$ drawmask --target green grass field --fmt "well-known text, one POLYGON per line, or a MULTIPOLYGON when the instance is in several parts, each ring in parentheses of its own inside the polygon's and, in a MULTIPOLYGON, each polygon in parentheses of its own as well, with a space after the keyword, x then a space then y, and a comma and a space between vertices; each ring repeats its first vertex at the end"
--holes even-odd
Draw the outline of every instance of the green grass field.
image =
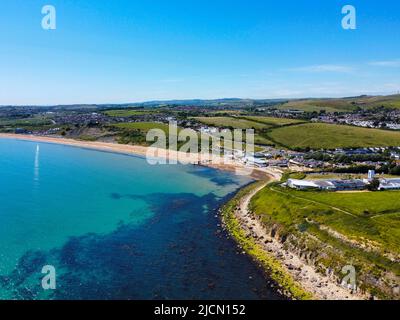
POLYGON ((209 126, 223 127, 227 128, 230 127, 240 129, 255 129, 255 144, 264 145, 272 145, 276 144, 264 133, 267 131, 275 127, 277 127, 294 124, 300 123, 303 121, 291 119, 279 118, 251 116, 241 116, 239 117, 199 117, 193 118, 209 126))
MULTIPOLYGON (((387 191, 385 192, 367 192, 345 193, 308 192, 304 192, 304 197, 318 202, 340 208, 360 217, 376 218, 379 216, 387 214, 400 214, 400 192, 396 191, 387 191)), ((398 225, 399 231, 400 233, 400 225, 398 225)), ((400 248, 400 241, 399 243, 399 250, 400 248)))
POLYGON ((303 124, 273 129, 268 135, 275 142, 291 149, 298 148, 327 149, 341 148, 362 147, 373 147, 400 146, 400 132, 381 130, 339 125, 316 123, 303 124))
POLYGON ((294 234, 299 239, 308 240, 301 242, 302 250, 306 247, 319 256, 319 263, 335 269, 339 272, 342 266, 350 263, 355 265, 360 271, 360 277, 372 275, 379 276, 388 272, 393 273, 396 277, 400 277, 400 265, 394 261, 390 260, 388 256, 400 257, 400 192, 373 192, 338 193, 299 191, 283 188, 276 184, 272 184, 261 191, 252 199, 251 208, 259 216, 266 225, 278 227, 281 234, 294 234))
POLYGON ((50 119, 43 117, 34 117, 36 118, 16 119, 17 120, 0 119, 0 127, 29 127, 33 127, 51 125, 52 123, 50 119))
POLYGON ((325 225, 349 237, 356 239, 369 239, 377 243, 385 249, 400 254, 400 191, 343 193, 296 191, 275 186, 266 188, 254 197, 252 204, 256 213, 270 216, 289 227, 293 227, 304 222, 306 217, 320 224, 325 225))
POLYGON ((268 125, 261 123, 248 120, 239 118, 227 117, 195 117, 194 119, 203 123, 210 126, 221 127, 231 127, 239 129, 262 129, 268 127, 268 125))
POLYGON ((212 125, 220 127, 230 127, 242 129, 248 129, 252 128, 259 129, 266 129, 274 127, 286 125, 300 123, 304 121, 294 119, 280 118, 267 117, 261 116, 244 116, 230 117, 224 116, 226 117, 199 117, 193 118, 203 123, 208 125, 212 125))
POLYGON ((294 110, 298 110, 308 112, 314 112, 314 111, 318 112, 322 110, 329 112, 345 112, 354 111, 356 108, 356 106, 352 104, 350 100, 340 99, 325 99, 321 100, 313 99, 308 100, 302 100, 290 101, 278 107, 278 109, 285 110, 291 109, 294 110))
POLYGON ((272 146, 276 144, 271 140, 264 136, 259 134, 255 134, 254 141, 254 143, 259 145, 266 146, 272 146))
POLYGON ((307 112, 319 111, 323 110, 327 112, 350 112, 356 110, 357 108, 368 109, 379 107, 392 108, 400 108, 400 95, 392 95, 390 96, 371 96, 337 99, 310 99, 290 101, 279 106, 278 108, 282 110, 286 110, 290 109, 299 110, 307 112))
POLYGON ((303 122, 302 120, 283 118, 278 118, 259 116, 244 116, 243 118, 247 119, 251 121, 257 122, 265 124, 269 127, 278 126, 285 126, 285 125, 301 123, 303 122))
POLYGON ((121 129, 134 130, 138 130, 147 133, 149 130, 154 129, 160 129, 164 131, 165 132, 169 132, 169 127, 167 124, 152 122, 136 122, 134 123, 120 123, 112 125, 114 127, 121 129))
POLYGON ((396 109, 400 108, 400 95, 392 95, 390 96, 380 96, 370 97, 360 98, 356 100, 357 105, 358 105, 363 108, 367 109, 379 107, 393 108, 397 108, 396 109))

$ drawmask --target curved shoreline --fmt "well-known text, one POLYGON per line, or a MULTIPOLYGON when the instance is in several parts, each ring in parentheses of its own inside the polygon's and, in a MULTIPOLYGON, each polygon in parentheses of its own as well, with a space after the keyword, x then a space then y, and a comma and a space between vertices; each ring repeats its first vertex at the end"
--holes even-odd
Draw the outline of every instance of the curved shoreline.
MULTIPOLYGON (((305 264, 297 257, 293 260, 294 254, 285 252, 284 248, 276 239, 270 238, 260 222, 248 211, 248 205, 255 194, 267 185, 266 181, 279 180, 279 173, 270 169, 247 168, 242 164, 236 162, 226 163, 214 159, 202 162, 197 153, 189 157, 185 156, 189 164, 205 166, 220 170, 235 171, 252 170, 249 175, 255 180, 261 180, 238 190, 237 194, 221 208, 223 223, 235 240, 241 245, 245 252, 261 264, 262 269, 267 271, 269 277, 282 287, 286 295, 295 299, 362 299, 363 297, 354 296, 327 277, 318 274, 312 267, 305 264), (288 261, 281 257, 292 256, 290 263, 297 267, 292 271, 287 267, 288 261), (317 288, 310 280, 317 277, 319 283, 324 283, 325 287, 317 288), (308 278, 302 277, 295 273, 304 269, 309 276, 308 278)), ((158 158, 175 159, 183 154, 173 151, 159 150, 150 147, 130 145, 124 145, 113 143, 80 141, 71 139, 28 135, 0 134, 0 138, 12 139, 16 140, 55 144, 134 156, 147 157, 149 152, 156 152, 158 158)))
POLYGON ((220 170, 235 172, 241 175, 246 175, 256 180, 262 180, 280 174, 268 168, 252 168, 236 161, 229 160, 212 155, 192 154, 187 154, 183 152, 136 145, 125 145, 115 143, 84 141, 59 137, 54 137, 30 135, 10 134, 0 133, 0 138, 11 139, 25 141, 56 144, 93 150, 109 152, 127 155, 134 155, 144 157, 150 157, 153 159, 167 159, 182 164, 200 165, 220 170))
POLYGON ((287 296, 295 299, 342 300, 364 300, 369 297, 358 293, 352 295, 351 291, 339 285, 337 279, 318 273, 314 267, 307 264, 300 257, 284 248, 284 245, 276 239, 271 237, 263 225, 248 209, 252 197, 262 189, 270 182, 256 182, 242 189, 221 209, 224 224, 229 232, 247 254, 260 264, 267 274, 281 286, 287 296))

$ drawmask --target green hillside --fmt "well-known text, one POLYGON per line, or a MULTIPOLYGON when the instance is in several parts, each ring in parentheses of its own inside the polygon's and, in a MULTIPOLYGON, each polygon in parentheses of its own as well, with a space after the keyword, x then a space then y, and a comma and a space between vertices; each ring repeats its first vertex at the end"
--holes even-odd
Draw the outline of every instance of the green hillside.
POLYGON ((311 112, 315 111, 318 112, 322 110, 328 112, 349 112, 357 110, 358 108, 365 109, 371 109, 379 107, 390 108, 400 108, 400 95, 392 95, 388 96, 364 96, 348 98, 334 99, 306 99, 290 101, 279 106, 278 108, 282 110, 286 110, 290 109, 295 110, 299 110, 307 112, 311 112))
POLYGON ((259 116, 245 116, 241 118, 250 120, 255 122, 262 123, 270 127, 273 126, 282 126, 291 124, 295 124, 303 122, 302 120, 291 119, 285 118, 278 118, 259 116))
POLYGON ((285 146, 291 149, 299 148, 326 149, 345 148, 368 147, 377 147, 400 146, 400 132, 375 129, 370 129, 350 126, 319 123, 308 123, 303 124, 278 128, 273 129, 268 133, 268 137, 280 145, 285 146))
POLYGON ((350 112, 356 110, 357 106, 353 104, 351 100, 341 99, 324 99, 320 100, 314 99, 308 100, 302 100, 290 101, 278 107, 279 109, 284 110, 299 110, 307 112, 314 112, 314 111, 318 112, 322 110, 328 112, 350 112))
POLYGON ((210 126, 221 127, 231 127, 237 129, 249 129, 253 128, 258 129, 262 129, 268 127, 268 125, 266 124, 240 118, 228 117, 195 117, 194 119, 203 123, 210 126))

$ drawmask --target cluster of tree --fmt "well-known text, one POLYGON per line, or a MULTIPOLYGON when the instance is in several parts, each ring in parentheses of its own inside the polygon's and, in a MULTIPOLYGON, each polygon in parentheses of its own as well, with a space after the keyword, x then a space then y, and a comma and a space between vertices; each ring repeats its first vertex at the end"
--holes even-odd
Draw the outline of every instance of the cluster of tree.
POLYGON ((332 172, 337 173, 341 173, 360 174, 367 174, 369 170, 374 170, 378 173, 382 174, 399 175, 400 175, 400 166, 395 164, 396 163, 390 163, 392 164, 385 165, 378 168, 374 166, 363 165, 346 167, 344 168, 336 168, 332 170, 332 172))
POLYGON ((341 168, 336 168, 332 170, 332 172, 337 173, 341 173, 360 174, 364 174, 368 173, 369 170, 374 170, 376 169, 375 166, 360 165, 358 166, 353 166, 341 168))
POLYGON ((383 154, 367 154, 347 155, 343 154, 335 155, 332 160, 336 163, 347 163, 349 164, 355 162, 359 162, 370 161, 375 162, 382 161, 387 161, 390 159, 389 155, 385 154, 381 153, 383 154))
POLYGON ((400 175, 400 166, 393 162, 394 163, 390 163, 387 165, 385 165, 380 168, 378 172, 393 175, 400 175))
POLYGON ((380 183, 379 179, 375 178, 369 183, 368 187, 367 185, 368 190, 373 191, 377 191, 379 189, 380 183))
POLYGON ((400 166, 397 166, 393 167, 389 170, 389 174, 394 175, 399 175, 400 177, 400 166))
POLYGON ((342 154, 332 155, 322 152, 313 152, 305 155, 304 159, 311 159, 319 161, 331 161, 335 163, 339 163, 350 164, 355 162, 372 161, 374 162, 383 161, 381 162, 390 160, 390 156, 386 153, 378 154, 370 154, 350 155, 342 154))
POLYGON ((138 145, 148 144, 146 140, 146 134, 139 130, 124 130, 120 132, 119 132, 117 140, 118 143, 123 144, 140 144, 138 145))
POLYGON ((301 148, 303 147, 296 147, 292 149, 297 152, 310 152, 311 150, 311 148, 309 147, 301 148))
POLYGON ((304 156, 305 159, 311 159, 319 161, 328 161, 332 160, 332 156, 326 153, 320 152, 312 152, 314 153, 309 153, 304 156))

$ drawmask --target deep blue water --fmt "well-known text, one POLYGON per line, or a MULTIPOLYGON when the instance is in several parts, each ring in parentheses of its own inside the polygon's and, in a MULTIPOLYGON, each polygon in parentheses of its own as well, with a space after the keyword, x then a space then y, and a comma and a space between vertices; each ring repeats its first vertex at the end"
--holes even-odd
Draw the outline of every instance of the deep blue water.
POLYGON ((261 270, 246 256, 238 252, 235 242, 222 231, 215 211, 236 189, 250 182, 247 178, 239 177, 232 174, 198 166, 151 166, 142 158, 57 145, 0 139, 0 299, 280 299, 261 270), (44 265, 54 265, 57 273, 57 289, 44 291, 41 285, 41 270, 44 265))

